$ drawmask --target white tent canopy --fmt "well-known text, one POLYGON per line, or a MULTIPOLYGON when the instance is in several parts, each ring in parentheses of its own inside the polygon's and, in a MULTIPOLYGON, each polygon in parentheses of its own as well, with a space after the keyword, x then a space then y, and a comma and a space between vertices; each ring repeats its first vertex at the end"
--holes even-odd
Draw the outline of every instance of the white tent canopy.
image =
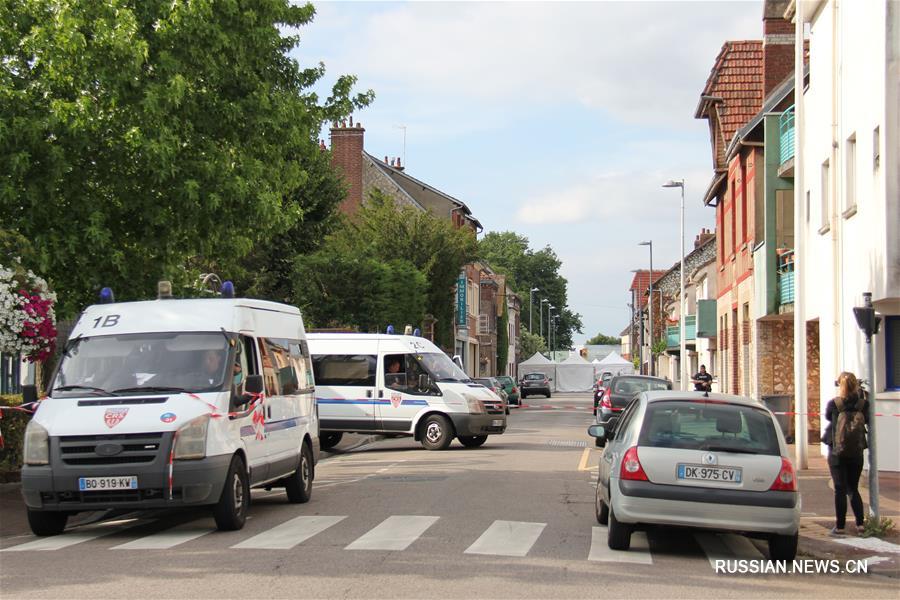
POLYGON ((550 385, 551 391, 555 391, 556 387, 557 371, 557 364, 552 362, 540 353, 536 353, 523 362, 519 363, 518 368, 519 378, 523 377, 527 373, 541 373, 550 379, 550 385))
POLYGON ((572 355, 556 367, 557 375, 556 389, 561 392, 585 392, 591 390, 594 380, 594 366, 576 353, 572 355))
POLYGON ((599 376, 605 372, 609 372, 614 376, 634 373, 634 364, 623 358, 617 352, 613 352, 597 364, 594 365, 596 375, 599 376))

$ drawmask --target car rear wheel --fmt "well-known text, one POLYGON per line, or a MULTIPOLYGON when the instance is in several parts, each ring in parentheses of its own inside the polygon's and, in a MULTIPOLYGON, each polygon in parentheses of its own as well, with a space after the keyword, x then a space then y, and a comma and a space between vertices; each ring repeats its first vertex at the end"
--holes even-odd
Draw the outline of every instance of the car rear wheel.
POLYGON ((608 514, 608 547, 615 550, 628 550, 630 547, 630 542, 632 530, 630 525, 619 522, 615 516, 614 510, 610 508, 608 514))
POLYGON ((595 511, 595 515, 599 524, 604 525, 608 525, 609 517, 609 508, 601 498, 600 494, 599 483, 596 492, 595 511))
POLYGON ((796 557, 798 542, 798 533, 791 535, 774 535, 769 538, 768 544, 769 548, 770 560, 782 561, 792 561, 796 557))

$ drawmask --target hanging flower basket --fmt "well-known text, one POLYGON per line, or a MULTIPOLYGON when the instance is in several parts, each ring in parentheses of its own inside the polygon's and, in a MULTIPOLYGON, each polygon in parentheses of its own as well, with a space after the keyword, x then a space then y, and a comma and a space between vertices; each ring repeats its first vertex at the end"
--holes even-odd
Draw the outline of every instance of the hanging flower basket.
POLYGON ((50 291, 46 281, 16 264, 14 269, 0 264, 0 352, 23 356, 28 362, 43 362, 54 353, 57 334, 54 307, 56 300, 56 294, 50 291))

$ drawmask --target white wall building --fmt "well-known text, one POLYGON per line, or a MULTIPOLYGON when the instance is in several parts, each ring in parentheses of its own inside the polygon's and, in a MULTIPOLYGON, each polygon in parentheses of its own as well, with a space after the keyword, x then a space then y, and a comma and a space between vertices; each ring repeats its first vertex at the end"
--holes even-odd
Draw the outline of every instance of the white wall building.
MULTIPOLYGON (((875 373, 874 384, 877 412, 887 415, 900 414, 900 120, 900 2, 889 0, 804 0, 788 9, 808 27, 809 57, 809 83, 802 98, 797 98, 796 165, 801 171, 796 179, 795 214, 798 220, 799 317, 808 325, 796 335, 806 337, 807 360, 797 352, 797 372, 812 385, 817 378, 823 406, 835 393, 834 380, 841 371, 850 371, 865 379, 867 373, 865 338, 857 326, 851 309, 863 304, 863 292, 871 292, 876 311, 882 318, 881 333, 874 338, 875 373)), ((879 470, 900 471, 900 417, 877 417, 879 470)))

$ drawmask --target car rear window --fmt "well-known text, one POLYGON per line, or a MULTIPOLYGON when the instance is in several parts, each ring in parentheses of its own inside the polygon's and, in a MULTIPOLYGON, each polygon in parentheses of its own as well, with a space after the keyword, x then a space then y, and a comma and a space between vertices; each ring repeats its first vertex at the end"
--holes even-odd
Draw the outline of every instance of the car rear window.
POLYGON ((780 448, 772 418, 764 410, 748 406, 700 401, 661 401, 650 403, 645 414, 639 439, 639 446, 720 451, 726 451, 770 455, 780 455, 780 448))
POLYGON ((543 380, 544 376, 541 374, 527 374, 526 376, 525 374, 525 379, 530 380, 543 380))
POLYGON ((659 381, 648 379, 621 379, 615 382, 613 393, 620 394, 635 394, 646 391, 659 391, 669 389, 669 383, 665 381, 659 381))

